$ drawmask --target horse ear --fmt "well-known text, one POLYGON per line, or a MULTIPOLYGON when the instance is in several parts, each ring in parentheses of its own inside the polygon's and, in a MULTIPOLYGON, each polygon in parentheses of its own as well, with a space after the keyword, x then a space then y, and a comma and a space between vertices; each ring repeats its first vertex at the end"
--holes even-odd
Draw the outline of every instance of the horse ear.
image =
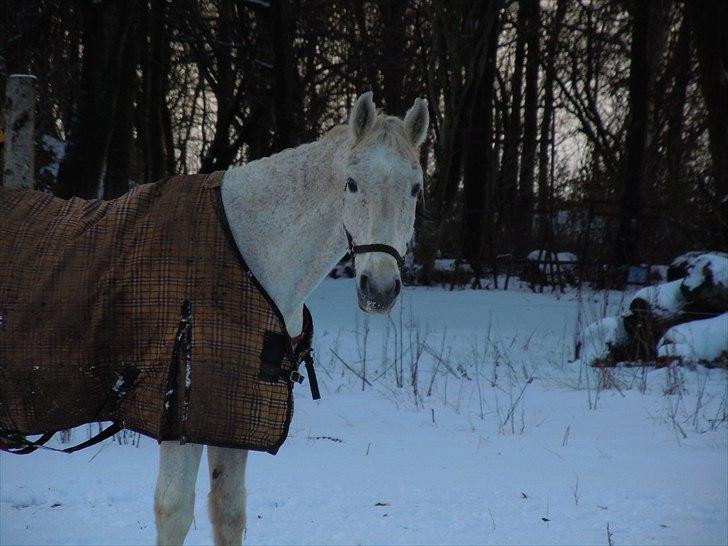
POLYGON ((360 140, 371 128, 374 123, 376 115, 376 109, 373 100, 373 93, 369 91, 359 96, 354 105, 350 114, 349 123, 349 130, 351 135, 355 141, 360 140))
POLYGON ((426 99, 416 98, 413 105, 408 111, 404 120, 405 131, 415 147, 419 147, 424 141, 427 135, 429 123, 429 113, 426 99))

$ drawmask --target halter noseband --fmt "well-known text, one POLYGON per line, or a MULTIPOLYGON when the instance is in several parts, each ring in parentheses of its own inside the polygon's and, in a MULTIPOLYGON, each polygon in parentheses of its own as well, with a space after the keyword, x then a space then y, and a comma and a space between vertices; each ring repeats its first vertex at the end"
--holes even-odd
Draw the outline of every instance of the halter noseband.
POLYGON ((357 254, 361 254, 377 252, 382 252, 390 255, 395 259, 400 269, 404 266, 404 260, 397 250, 392 246, 384 244, 376 244, 354 245, 352 236, 344 225, 344 230, 346 234, 348 242, 348 252, 354 260, 357 254))

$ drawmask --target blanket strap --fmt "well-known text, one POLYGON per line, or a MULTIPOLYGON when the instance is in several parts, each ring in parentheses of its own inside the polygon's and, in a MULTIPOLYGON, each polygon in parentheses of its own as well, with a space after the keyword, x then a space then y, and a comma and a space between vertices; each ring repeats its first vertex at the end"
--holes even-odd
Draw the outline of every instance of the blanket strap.
POLYGON ((319 400, 321 397, 314 365, 314 360, 311 349, 308 349, 303 353, 302 358, 306 368, 311 394, 313 400, 319 400))
MULTIPOLYGON (((294 360, 299 366, 302 361, 305 365, 308 378, 312 399, 319 400, 321 397, 315 370, 312 344, 314 329, 312 317, 308 308, 304 304, 303 311, 303 329, 300 335, 292 339, 295 356, 294 360)), ((298 383, 303 382, 304 377, 295 369, 291 374, 291 381, 298 383)))
POLYGON ((0 450, 17 455, 23 455, 31 453, 40 448, 46 449, 59 452, 72 453, 96 444, 112 436, 124 428, 118 424, 113 423, 94 436, 83 442, 74 446, 63 449, 52 448, 44 445, 50 440, 57 431, 45 433, 37 440, 33 441, 29 441, 23 437, 13 437, 12 440, 17 443, 25 445, 25 447, 15 449, 4 446, 0 443, 0 450))
POLYGON ((19 455, 23 455, 31 453, 51 439, 55 432, 43 434, 39 439, 34 442, 27 441, 23 435, 9 434, 5 435, 1 438, 6 442, 11 443, 12 447, 7 445, 3 442, 0 442, 0 450, 10 453, 19 455), (18 445, 22 445, 26 447, 19 448, 18 445))

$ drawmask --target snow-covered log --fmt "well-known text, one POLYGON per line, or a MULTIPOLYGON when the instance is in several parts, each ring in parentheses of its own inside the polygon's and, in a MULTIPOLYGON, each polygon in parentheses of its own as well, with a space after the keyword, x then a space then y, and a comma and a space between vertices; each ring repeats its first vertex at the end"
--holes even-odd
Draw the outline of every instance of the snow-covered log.
POLYGON ((691 255, 685 266, 687 271, 686 277, 659 285, 644 287, 635 294, 630 303, 628 312, 618 317, 611 317, 591 324, 582 333, 580 340, 580 357, 591 365, 608 365, 623 361, 653 363, 665 357, 681 356, 683 360, 697 362, 712 361, 719 357, 714 353, 703 349, 709 343, 723 347, 728 343, 728 328, 719 331, 727 319, 714 316, 728 311, 728 256, 722 253, 704 253, 698 256, 691 255), (718 338, 709 342, 707 331, 718 338), (700 337, 691 341, 692 334, 700 337))
POLYGON ((606 317, 590 324, 580 334, 579 343, 578 358, 590 365, 609 361, 614 363, 616 354, 621 351, 628 341, 622 317, 606 317))
POLYGON ((657 318, 663 320, 672 320, 679 316, 688 303, 681 289, 682 279, 658 285, 644 287, 635 294, 630 304, 630 310, 634 313, 645 312, 649 312, 657 318))
POLYGON ((702 311, 719 313, 728 311, 728 255, 718 252, 703 254, 694 260, 687 275, 681 284, 681 290, 685 298, 692 303, 694 307, 702 311))
POLYGON ((628 359, 650 361, 658 357, 658 341, 671 328, 681 324, 708 319, 717 314, 728 311, 728 256, 722 253, 706 253, 698 256, 692 256, 686 261, 687 277, 663 284, 646 287, 637 292, 630 303, 630 312, 624 315, 623 321, 628 340, 623 347, 623 352, 628 359))
POLYGON ((728 312, 716 317, 680 324, 669 329, 659 341, 657 348, 658 356, 678 360, 684 363, 700 363, 712 366, 719 366, 728 367, 728 312))
POLYGON ((684 311, 688 303, 681 290, 681 280, 658 285, 645 287, 637 292, 630 303, 629 311, 621 316, 626 334, 626 340, 620 348, 620 358, 632 361, 650 361, 656 358, 656 343, 668 328, 684 320, 684 311))
POLYGON ((699 251, 690 251, 676 257, 671 263, 667 271, 667 281, 671 281, 687 277, 693 267, 696 260, 702 256, 708 254, 714 254, 728 258, 728 254, 722 252, 701 250, 699 251))
POLYGON ((691 251, 680 255, 673 259, 668 268, 667 279, 669 281, 677 280, 686 277, 691 267, 694 260, 705 253, 707 251, 691 251))
POLYGON ((3 186, 11 188, 22 188, 29 189, 34 187, 35 159, 35 140, 34 136, 35 126, 35 76, 15 74, 8 77, 6 89, 5 107, 6 117, 4 151, 3 186))

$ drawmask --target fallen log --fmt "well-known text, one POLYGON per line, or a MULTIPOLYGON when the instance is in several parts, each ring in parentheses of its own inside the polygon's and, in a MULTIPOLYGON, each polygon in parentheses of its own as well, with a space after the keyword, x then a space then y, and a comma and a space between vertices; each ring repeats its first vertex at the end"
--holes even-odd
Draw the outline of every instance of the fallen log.
MULTIPOLYGON (((728 256, 723 253, 715 252, 689 256, 689 260, 683 255, 687 276, 659 285, 645 287, 637 292, 632 299, 627 312, 617 317, 609 317, 591 324, 581 333, 578 357, 592 365, 599 366, 611 366, 621 362, 642 363, 664 365, 673 360, 670 347, 679 346, 682 355, 694 354, 684 349, 685 341, 677 342, 674 336, 685 336, 700 326, 680 326, 686 324, 705 323, 728 311, 728 256)), ((718 341, 728 345, 728 331, 723 331, 718 341)), ((710 331, 716 330, 715 324, 710 331)))
POLYGON ((691 303, 691 307, 699 312, 709 313, 720 313, 728 311, 728 255, 716 252, 704 254, 698 257, 693 261, 688 274, 681 283, 681 291, 685 299, 691 303))

